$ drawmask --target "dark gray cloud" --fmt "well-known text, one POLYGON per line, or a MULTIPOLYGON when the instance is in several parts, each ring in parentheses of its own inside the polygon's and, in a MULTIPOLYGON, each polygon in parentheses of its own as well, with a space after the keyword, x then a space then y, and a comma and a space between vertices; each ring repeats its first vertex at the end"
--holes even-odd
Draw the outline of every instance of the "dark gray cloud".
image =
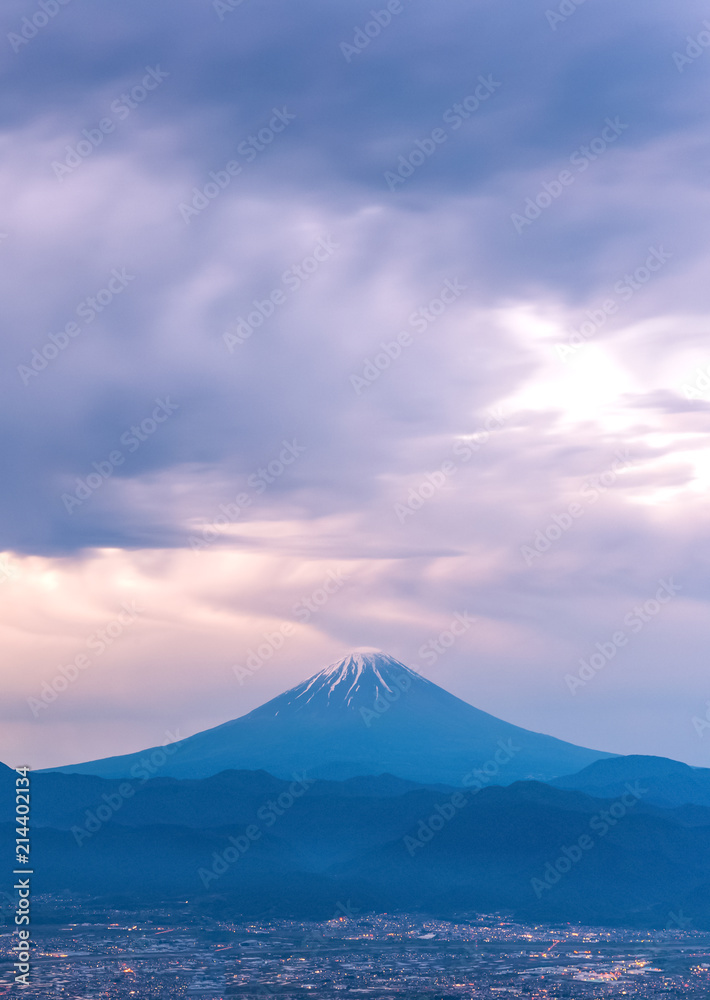
MULTIPOLYGON (((522 661, 533 678, 606 633, 607 623, 667 574, 681 575, 693 628, 707 601, 707 521, 701 497, 709 478, 701 440, 707 429, 707 254, 705 242, 708 53, 678 60, 707 15, 699 0, 625 7, 611 0, 589 0, 561 23, 548 16, 546 2, 409 3, 364 45, 372 4, 246 0, 221 16, 213 4, 66 2, 24 44, 8 38, 41 8, 13 0, 3 8, 0 255, 0 434, 5 488, 0 497, 0 549, 77 566, 96 549, 164 552, 155 588, 163 589, 181 550, 244 490, 251 500, 238 522, 210 543, 210 558, 235 553, 292 561, 362 560, 357 584, 389 610, 378 619, 368 601, 347 600, 324 613, 318 641, 343 646, 371 641, 407 658, 403 629, 431 636, 432 617, 470 606, 490 623, 481 653, 502 670, 522 661), (621 453, 634 463, 550 550, 526 563, 522 553, 621 453), (303 450, 260 490, 261 469, 278 468, 285 441, 303 450), (433 495, 403 518, 396 511, 430 488, 433 495), (164 421, 151 416, 166 398, 176 407, 164 421), (456 464, 436 488, 442 464, 456 464), (479 444, 464 461, 466 440, 479 444)), ((203 600, 221 613, 286 613, 266 585, 203 600)), ((475 701, 466 651, 450 658, 447 679, 475 701)), ((488 708, 501 695, 487 671, 488 708)), ((698 657, 686 643, 689 679, 698 657)), ((191 563, 179 563, 187 592, 191 563)), ((567 707, 549 696, 559 719, 567 707)))

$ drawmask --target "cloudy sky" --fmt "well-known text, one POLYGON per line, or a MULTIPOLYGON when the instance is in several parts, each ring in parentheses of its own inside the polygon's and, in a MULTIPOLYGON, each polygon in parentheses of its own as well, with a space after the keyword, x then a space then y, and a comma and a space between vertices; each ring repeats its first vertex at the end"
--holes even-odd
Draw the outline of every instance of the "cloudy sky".
POLYGON ((357 646, 381 647, 473 704, 514 723, 602 750, 659 754, 710 766, 710 681, 707 673, 710 383, 708 209, 710 31, 701 0, 509 4, 496 0, 370 2, 311 0, 132 0, 100 5, 74 0, 6 0, 3 12, 0 257, 3 296, 0 383, 3 459, 0 615, 4 653, 0 760, 40 767, 140 749, 239 716, 357 646))

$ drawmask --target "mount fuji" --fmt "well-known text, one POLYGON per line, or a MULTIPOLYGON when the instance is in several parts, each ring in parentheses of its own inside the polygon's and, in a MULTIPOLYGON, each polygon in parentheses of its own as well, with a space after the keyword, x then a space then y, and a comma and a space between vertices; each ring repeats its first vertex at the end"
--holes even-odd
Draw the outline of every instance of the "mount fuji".
POLYGON ((525 779, 544 781, 577 772, 596 761, 615 755, 587 749, 512 725, 466 703, 379 650, 354 652, 246 715, 165 747, 155 747, 141 752, 45 770, 96 775, 106 778, 141 777, 147 758, 155 763, 153 774, 177 778, 205 778, 226 770, 264 770, 281 779, 304 773, 310 778, 337 780, 385 774, 423 784, 481 787, 485 784, 507 785, 525 779))

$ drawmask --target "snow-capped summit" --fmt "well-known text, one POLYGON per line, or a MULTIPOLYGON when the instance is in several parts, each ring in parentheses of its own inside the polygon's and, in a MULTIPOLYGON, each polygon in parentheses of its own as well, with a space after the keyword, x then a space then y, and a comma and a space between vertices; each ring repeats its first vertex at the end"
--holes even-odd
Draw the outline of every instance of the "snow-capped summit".
POLYGON ((331 664, 304 682, 286 692, 263 707, 274 706, 274 716, 287 707, 298 710, 310 706, 311 711, 337 707, 356 708, 363 706, 370 708, 381 697, 397 698, 416 681, 424 681, 421 676, 394 658, 372 647, 362 647, 331 664))
POLYGON ((151 751, 161 756, 160 777, 203 778, 227 769, 264 770, 282 779, 305 773, 310 777, 338 779, 387 773, 411 781, 469 787, 486 784, 507 784, 526 778, 545 780, 576 772, 609 754, 586 749, 514 726, 468 704, 380 650, 368 648, 356 650, 242 717, 197 734, 171 746, 55 769, 112 777, 129 777, 151 751))

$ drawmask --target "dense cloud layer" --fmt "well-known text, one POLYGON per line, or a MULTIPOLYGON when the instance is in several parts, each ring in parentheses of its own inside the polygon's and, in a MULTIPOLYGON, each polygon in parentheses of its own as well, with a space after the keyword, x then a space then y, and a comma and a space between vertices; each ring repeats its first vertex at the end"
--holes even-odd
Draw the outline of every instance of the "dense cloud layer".
POLYGON ((707 701, 701 630, 708 616, 706 434, 710 425, 705 242, 708 40, 700 2, 648 3, 629 11, 608 0, 510 10, 499 2, 393 3, 373 20, 370 6, 348 2, 125 3, 107 10, 49 0, 47 16, 27 2, 6 4, 2 95, 0 421, 6 487, 0 499, 0 549, 8 553, 0 594, 9 657, 6 737, 0 759, 32 754, 37 766, 154 743, 173 722, 188 732, 247 710, 353 645, 376 644, 423 670, 431 660, 420 650, 464 610, 479 619, 428 673, 465 698, 512 721, 608 750, 656 752, 707 763, 707 749, 692 723, 707 701), (28 703, 129 600, 140 598, 147 610, 102 654, 113 669, 87 670, 34 719, 28 703), (564 681, 642 605, 671 577, 681 589, 582 687, 564 681), (230 668, 288 619, 299 628, 247 685, 237 686, 230 668), (347 584, 306 622, 294 608, 332 572, 345 572, 347 584), (91 713, 97 729, 69 735, 91 713))

